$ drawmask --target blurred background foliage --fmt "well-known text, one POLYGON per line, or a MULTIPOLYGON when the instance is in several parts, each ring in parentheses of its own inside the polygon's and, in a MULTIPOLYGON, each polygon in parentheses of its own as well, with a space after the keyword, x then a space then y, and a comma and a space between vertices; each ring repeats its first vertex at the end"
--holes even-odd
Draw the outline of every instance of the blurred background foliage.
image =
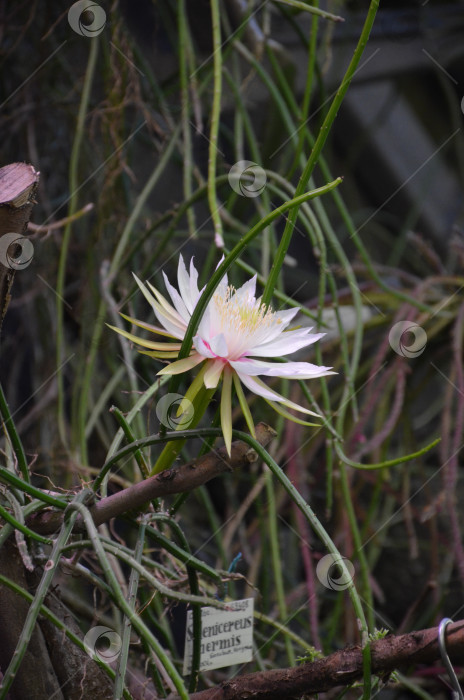
MULTIPOLYGON (((344 23, 278 2, 122 0, 103 4, 107 22, 97 38, 80 37, 67 23, 68 3, 22 2, 1 5, 2 165, 24 159, 42 173, 30 235, 36 252, 31 267, 17 274, 2 336, 0 376, 38 487, 68 490, 92 479, 123 439, 110 406, 127 413, 145 396, 131 426, 136 439, 159 431, 155 402, 166 386, 159 384, 149 393, 160 365, 138 354, 104 325, 121 323, 117 311, 152 322, 150 309, 135 287, 131 271, 162 290, 161 269, 174 281, 179 254, 194 259, 205 285, 223 253, 215 244, 215 227, 222 229, 226 253, 264 215, 291 197, 357 43, 366 14, 365 2, 321 2, 322 9, 345 19, 344 23), (233 163, 247 158, 266 170, 266 185, 258 197, 241 196, 231 188, 227 176, 233 163), (215 109, 219 109, 215 171, 208 171, 215 109), (219 49, 211 20, 212 5, 221 12, 219 49), (214 66, 220 52, 221 91, 214 93, 214 66), (210 192, 218 201, 212 217, 210 192)), ((367 47, 312 177, 312 186, 321 186, 341 175, 344 183, 335 191, 302 207, 275 293, 272 306, 303 305, 300 322, 329 332, 317 348, 297 358, 335 366, 339 376, 310 383, 305 397, 300 386, 275 385, 295 401, 312 401, 326 416, 326 428, 310 429, 277 418, 259 398, 249 398, 254 419, 267 421, 279 432, 271 453, 320 517, 342 554, 354 563, 371 625, 399 632, 435 625, 442 616, 462 617, 464 572, 460 503, 464 410, 463 340, 464 237, 463 228, 463 2, 382 3, 367 47), (356 470, 345 458, 367 465, 393 459, 421 448, 437 436, 441 445, 417 460, 377 470, 356 470), (390 329, 402 320, 424 328, 428 342, 407 356, 415 337, 406 334, 394 351, 389 341, 390 329)), ((321 585, 314 571, 325 550, 288 496, 271 482, 260 464, 246 472, 219 479, 193 493, 175 515, 197 558, 224 571, 239 551, 243 554, 237 570, 247 578, 231 587, 232 596, 257 595, 256 608, 285 627, 278 635, 259 622, 256 629, 257 661, 246 669, 286 666, 306 652, 285 632, 287 628, 326 653, 359 640, 356 619, 345 592, 336 593, 321 585)), ((177 663, 181 659, 185 605, 165 608, 143 582, 138 593, 143 614, 177 663)), ((285 224, 283 216, 252 242, 229 276, 237 287, 256 271, 261 288, 269 274, 285 224)), ((120 614, 103 592, 97 607, 92 604, 92 585, 62 577, 63 596, 71 607, 79 597, 78 615, 83 630, 102 620, 116 628, 120 614)), ((410 680, 379 693, 384 698, 449 697, 438 672, 416 669, 410 680)), ((181 565, 160 545, 152 555, 156 575, 188 591, 181 565)), ((109 493, 141 478, 136 462, 129 459, 108 481, 109 493)), ((134 521, 117 522, 109 536, 133 548, 136 538, 134 521)), ((202 443, 192 440, 185 446, 184 459, 196 457, 202 443)), ((210 674, 206 683, 227 677, 228 669, 210 674)), ((15 461, 4 440, 5 464, 15 461)), ((213 421, 218 403, 213 403, 205 425, 213 421)), ((88 552, 85 566, 99 568, 88 552)), ((211 584, 204 580, 201 589, 211 595, 211 584)), ((234 426, 245 425, 237 409, 234 426)))

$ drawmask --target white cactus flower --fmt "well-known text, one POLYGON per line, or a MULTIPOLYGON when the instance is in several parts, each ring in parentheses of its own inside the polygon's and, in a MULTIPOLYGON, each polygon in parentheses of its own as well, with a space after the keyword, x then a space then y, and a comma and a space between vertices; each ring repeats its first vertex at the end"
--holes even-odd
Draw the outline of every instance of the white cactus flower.
MULTIPOLYGON (((228 285, 227 275, 222 279, 206 308, 197 330, 189 357, 172 362, 158 372, 159 375, 172 375, 185 372, 202 363, 201 378, 206 389, 215 389, 222 377, 223 383, 221 401, 221 425, 227 449, 230 455, 232 431, 231 408, 231 391, 233 383, 250 431, 254 434, 253 421, 240 383, 269 402, 276 402, 310 415, 320 417, 316 413, 287 399, 268 387, 258 376, 278 377, 293 379, 310 379, 335 374, 330 367, 319 366, 305 362, 276 363, 261 359, 288 355, 310 345, 320 339, 325 333, 310 334, 311 328, 287 329, 297 312, 297 308, 276 312, 262 304, 261 298, 256 298, 256 275, 238 289, 228 285)), ((144 284, 134 275, 140 289, 152 308, 161 328, 121 315, 132 323, 153 333, 171 338, 180 342, 158 342, 144 339, 120 329, 115 330, 146 350, 140 352, 161 360, 175 360, 181 347, 191 316, 203 290, 198 290, 198 274, 192 259, 189 273, 180 255, 178 270, 178 291, 173 287, 164 273, 164 279, 171 303, 148 282, 144 284)), ((187 392, 186 397, 192 400, 201 387, 201 382, 195 381, 195 392, 187 392)))

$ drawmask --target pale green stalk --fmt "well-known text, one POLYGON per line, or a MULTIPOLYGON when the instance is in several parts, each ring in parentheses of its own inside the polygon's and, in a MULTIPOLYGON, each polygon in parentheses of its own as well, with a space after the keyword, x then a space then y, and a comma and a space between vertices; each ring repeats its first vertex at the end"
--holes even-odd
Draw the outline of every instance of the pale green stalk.
MULTIPOLYGON (((133 442, 135 438, 131 429, 122 412, 113 405, 110 410, 116 418, 121 427, 128 442, 129 443, 133 442)), ((141 450, 139 450, 134 453, 134 457, 137 463, 143 478, 147 478, 149 475, 149 467, 141 450)))
POLYGON ((71 154, 69 170, 69 190, 70 194, 68 215, 71 219, 65 227, 62 237, 56 289, 57 309, 56 343, 57 353, 57 370, 56 374, 58 395, 57 418, 59 434, 63 444, 67 445, 66 429, 64 420, 66 414, 65 407, 64 386, 62 368, 65 361, 64 352, 65 348, 64 333, 64 306, 65 282, 68 252, 71 234, 73 218, 78 208, 78 168, 84 134, 84 123, 88 108, 89 100, 97 61, 99 40, 89 41, 90 47, 88 61, 78 113, 75 135, 71 154))
MULTIPOLYGON (((272 471, 267 471, 265 484, 268 504, 268 515, 269 537, 272 565, 274 576, 274 582, 279 615, 282 620, 287 620, 288 616, 288 612, 285 598, 285 594, 282 575, 282 565, 279 548, 279 535, 277 525, 277 512, 275 498, 273 476, 272 471)), ((289 637, 285 635, 285 647, 290 667, 295 665, 295 656, 292 644, 289 637)))
MULTIPOLYGON (((121 235, 109 269, 108 278, 108 289, 110 289, 115 276, 118 271, 121 259, 128 244, 135 224, 142 211, 148 197, 158 181, 169 162, 178 138, 180 130, 180 124, 172 134, 170 142, 161 156, 153 172, 137 200, 121 235)), ((96 358, 106 316, 106 306, 104 300, 102 299, 97 310, 93 333, 86 361, 78 408, 78 431, 80 446, 81 458, 83 462, 87 463, 87 444, 85 426, 89 403, 89 394, 95 367, 96 358)))
POLYGON ((12 417, 8 405, 2 386, 0 385, 0 414, 3 420, 3 424, 10 439, 12 448, 18 462, 18 465, 24 480, 29 483, 30 480, 27 460, 21 440, 18 434, 12 417))
POLYGON ((111 376, 110 378, 96 400, 93 408, 85 427, 85 434, 87 439, 94 429, 99 417, 103 410, 106 410, 107 404, 114 392, 116 388, 120 383, 126 371, 125 367, 121 364, 111 376))
POLYGON ((209 135, 208 185, 208 198, 211 215, 214 224, 215 242, 217 247, 222 248, 224 244, 222 229, 222 223, 218 208, 216 189, 216 166, 218 147, 218 140, 222 89, 222 54, 219 0, 211 0, 212 37, 213 43, 213 60, 214 66, 213 70, 214 78, 213 98, 211 108, 211 123, 209 135))
POLYGON ((275 2, 281 3, 286 5, 303 11, 312 13, 315 17, 319 16, 336 22, 344 21, 342 17, 326 11, 319 9, 318 4, 310 5, 300 0, 275 0, 275 2))
MULTIPOLYGON (((352 59, 349 65, 342 82, 338 89, 322 125, 308 161, 300 178, 296 191, 297 196, 303 193, 307 187, 310 178, 345 95, 364 51, 378 8, 379 0, 371 0, 368 12, 363 29, 352 59)), ((298 207, 290 212, 274 263, 263 296, 263 303, 269 306, 273 291, 276 285, 293 232, 298 214, 298 207)))
MULTIPOLYGON (((0 519, 2 519, 11 526, 9 530, 6 530, 6 526, 2 526, 0 533, 0 548, 3 544, 7 534, 9 535, 14 530, 18 531, 24 535, 34 540, 43 544, 53 544, 53 540, 43 536, 29 529, 24 523, 24 518, 23 509, 14 506, 15 518, 7 509, 0 505, 0 519)), ((7 492, 3 495, 11 502, 12 494, 7 492)))
POLYGON ((327 532, 320 522, 315 514, 283 471, 262 446, 246 434, 242 434, 244 441, 253 446, 261 458, 268 466, 290 497, 306 518, 329 552, 333 555, 342 571, 343 578, 347 585, 347 590, 350 596, 362 633, 362 645, 364 680, 364 697, 369 698, 371 681, 370 662, 370 649, 367 639, 367 623, 364 613, 362 604, 353 581, 342 556, 327 532))
MULTIPOLYGON (((124 615, 120 654, 118 657, 115 682, 113 694, 114 700, 119 700, 123 697, 124 687, 124 679, 126 674, 132 625, 131 624, 131 619, 134 615, 137 601, 137 591, 139 586, 140 572, 132 567, 129 581, 128 594, 128 605, 131 611, 131 616, 124 615)), ((142 518, 139 528, 134 555, 134 559, 140 564, 143 552, 145 538, 146 520, 142 518)))
MULTIPOLYGON (((69 507, 79 512, 83 519, 89 536, 92 541, 93 547, 118 607, 130 620, 137 632, 145 637, 174 684, 182 700, 188 700, 188 694, 183 681, 172 661, 166 654, 162 646, 138 615, 135 615, 121 592, 119 584, 109 562, 103 546, 89 510, 81 503, 72 503, 69 507)), ((132 567, 147 575, 146 569, 138 564, 134 558, 126 557, 132 567)), ((124 559, 118 547, 114 547, 114 554, 124 559)), ((152 585, 155 579, 150 575, 149 578, 152 585)))
MULTIPOLYGON (((305 88, 303 96, 303 102, 299 113, 298 142, 294 158, 294 162, 289 175, 289 180, 298 166, 300 157, 304 157, 303 150, 305 139, 305 133, 307 129, 307 124, 309 120, 309 110, 313 85, 316 59, 318 31, 319 22, 318 15, 314 14, 312 18, 309 41, 308 62, 305 88)), ((314 6, 319 9, 319 1, 315 0, 314 6)))
MULTIPOLYGON (((191 668, 190 675, 189 692, 195 692, 198 681, 201 656, 201 609, 200 605, 192 605, 193 631, 193 638, 191 668)), ((181 546, 189 555, 191 554, 188 542, 180 526, 174 518, 161 513, 157 513, 150 516, 150 520, 167 524, 179 542, 181 546)), ((198 596, 200 592, 197 574, 195 568, 191 566, 189 560, 186 560, 186 566, 190 589, 193 595, 198 596)))
MULTIPOLYGON (((24 524, 29 515, 39 510, 44 508, 44 502, 37 500, 33 500, 21 508, 21 517, 14 522, 8 522, 0 529, 0 549, 18 526, 17 521, 19 520, 20 524, 24 524)), ((42 541, 48 544, 53 544, 53 540, 44 537, 42 541)), ((8 492, 14 499, 15 497, 14 490, 10 488, 8 492)), ((34 532, 35 537, 41 537, 39 534, 34 532)), ((25 531, 24 534, 32 537, 29 533, 25 531)))
MULTIPOLYGON (((179 75, 181 98, 181 112, 183 143, 183 188, 184 200, 188 200, 192 194, 192 175, 193 157, 191 131, 190 116, 189 83, 187 53, 190 41, 189 30, 187 19, 187 10, 185 0, 178 0, 177 9, 179 36, 178 47, 179 45, 179 75)), ((189 207, 186 213, 190 238, 196 238, 196 233, 195 213, 193 207, 189 207)))
POLYGON ((67 502, 59 498, 52 496, 24 481, 5 468, 0 466, 0 482, 8 484, 20 492, 26 493, 48 505, 50 505, 63 510, 68 506, 67 502))
POLYGON ((441 441, 441 438, 437 438, 421 449, 413 453, 396 458, 372 464, 366 464, 354 461, 347 457, 343 452, 341 446, 337 443, 335 443, 335 449, 341 461, 355 468, 363 470, 372 470, 381 469, 405 463, 420 457, 429 451, 441 441))

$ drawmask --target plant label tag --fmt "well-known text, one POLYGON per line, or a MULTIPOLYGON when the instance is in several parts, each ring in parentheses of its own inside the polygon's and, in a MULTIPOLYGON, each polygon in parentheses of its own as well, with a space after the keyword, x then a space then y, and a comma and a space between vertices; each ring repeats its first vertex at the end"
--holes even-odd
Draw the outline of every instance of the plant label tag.
MULTIPOLYGON (((252 661, 253 619, 254 598, 250 598, 227 603, 228 609, 224 610, 211 607, 202 607, 201 624, 201 643, 200 672, 252 661)), ((193 647, 193 611, 188 611, 187 620, 183 672, 184 675, 190 673, 192 661, 193 647)))

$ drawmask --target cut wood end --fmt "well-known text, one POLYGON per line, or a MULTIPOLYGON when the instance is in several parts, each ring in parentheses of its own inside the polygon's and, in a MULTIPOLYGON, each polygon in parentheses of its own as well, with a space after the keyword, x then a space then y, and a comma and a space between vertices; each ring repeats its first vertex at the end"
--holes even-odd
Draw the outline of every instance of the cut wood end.
POLYGON ((15 208, 19 208, 31 202, 34 193, 39 180, 40 173, 36 171, 31 164, 23 163, 13 163, 0 168, 0 206, 5 205, 15 208))

